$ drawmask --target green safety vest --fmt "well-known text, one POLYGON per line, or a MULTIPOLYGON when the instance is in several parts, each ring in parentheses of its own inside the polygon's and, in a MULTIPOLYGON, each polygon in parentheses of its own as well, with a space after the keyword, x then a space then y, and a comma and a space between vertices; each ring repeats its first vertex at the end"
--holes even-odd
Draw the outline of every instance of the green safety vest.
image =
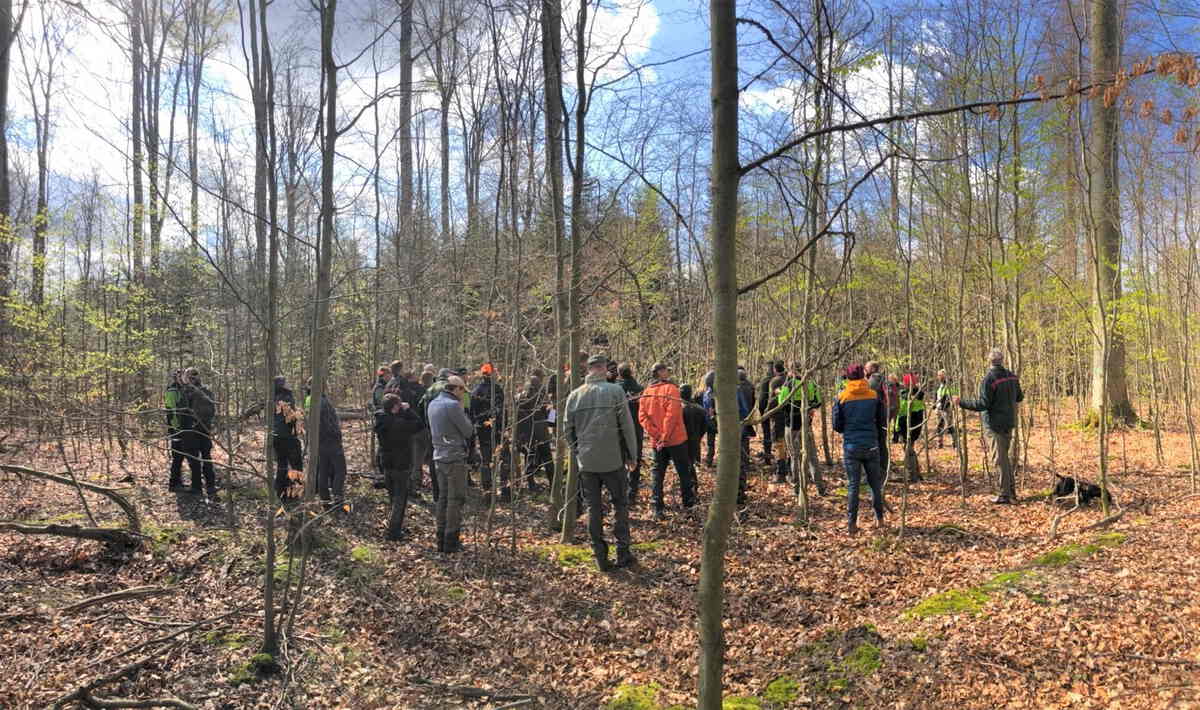
POLYGON ((807 389, 807 406, 811 409, 815 409, 821 406, 823 401, 818 386, 813 382, 806 382, 797 387, 793 391, 792 387, 794 380, 789 379, 778 389, 777 402, 782 406, 794 401, 799 402, 802 391, 802 387, 807 389))
POLYGON ((897 418, 897 422, 902 422, 909 413, 923 412, 925 408, 925 402, 921 399, 914 399, 910 400, 906 390, 901 390, 897 418))

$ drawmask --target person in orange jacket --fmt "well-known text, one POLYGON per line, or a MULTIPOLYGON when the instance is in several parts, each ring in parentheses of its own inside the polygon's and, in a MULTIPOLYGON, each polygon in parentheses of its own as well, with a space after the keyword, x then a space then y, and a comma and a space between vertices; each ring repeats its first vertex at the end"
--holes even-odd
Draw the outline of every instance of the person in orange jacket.
POLYGON ((680 388, 671 380, 671 370, 666 364, 659 362, 653 366, 651 373, 653 381, 641 394, 638 419, 654 451, 654 463, 652 483, 653 507, 654 520, 662 520, 664 511, 663 482, 668 463, 672 461, 679 476, 682 502, 686 509, 696 504, 696 481, 689 457, 680 388))

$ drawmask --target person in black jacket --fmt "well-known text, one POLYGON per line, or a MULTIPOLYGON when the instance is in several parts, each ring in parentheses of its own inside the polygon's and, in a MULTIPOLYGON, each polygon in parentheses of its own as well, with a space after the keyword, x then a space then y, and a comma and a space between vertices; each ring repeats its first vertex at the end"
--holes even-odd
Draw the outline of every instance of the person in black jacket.
POLYGON ((320 424, 317 469, 317 491, 323 502, 331 509, 343 505, 346 474, 346 465, 339 419, 336 409, 326 394, 321 394, 319 405, 320 424))
POLYGON ((280 498, 289 497, 288 492, 292 485, 288 475, 290 470, 303 471, 303 461, 301 444, 297 434, 297 423, 302 420, 303 413, 297 409, 293 391, 287 387, 286 378, 277 375, 274 379, 274 401, 275 405, 272 432, 272 443, 276 461, 275 491, 280 498))
MULTIPOLYGON (((760 414, 765 414, 772 407, 771 388, 771 381, 777 374, 775 361, 768 361, 766 376, 759 380, 757 387, 757 404, 760 414)), ((766 465, 770 466, 772 462, 772 449, 774 441, 771 417, 762 417, 760 430, 762 435, 761 442, 762 450, 758 456, 766 465)), ((779 367, 782 369, 782 362, 779 367)))
POLYGON ((374 431, 380 443, 380 459, 388 485, 390 507, 386 535, 389 540, 402 540, 406 534, 403 528, 411 479, 410 470, 413 460, 412 445, 413 435, 422 428, 421 420, 407 403, 394 393, 389 393, 382 399, 382 409, 375 414, 374 431))
POLYGON ((637 449, 634 455, 635 466, 628 474, 628 500, 631 507, 636 504, 640 483, 640 470, 643 454, 643 448, 645 432, 638 419, 639 407, 639 399, 644 389, 637 381, 634 376, 632 363, 624 363, 619 366, 618 371, 619 378, 617 382, 625 392, 629 405, 630 413, 634 423, 634 430, 637 449))
POLYGON ((185 370, 182 394, 184 406, 180 419, 181 424, 180 439, 182 448, 187 458, 191 472, 191 493, 200 494, 202 476, 209 498, 214 498, 216 494, 215 471, 212 459, 212 437, 215 419, 215 396, 202 384, 199 372, 194 367, 185 370))
MULTIPOLYGON (((510 484, 510 469, 511 449, 504 435, 505 394, 503 388, 496 380, 494 365, 489 362, 480 367, 480 379, 470 395, 470 416, 474 425, 480 459, 479 468, 482 487, 489 496, 493 488, 492 469, 497 448, 500 456, 500 500, 504 502, 511 500, 510 484)), ((537 490, 537 485, 531 478, 528 482, 530 490, 537 490)))
POLYGON ((989 354, 990 368, 981 383, 979 399, 963 400, 958 397, 953 398, 961 408, 982 413, 982 421, 988 437, 990 453, 994 464, 1000 475, 999 493, 992 502, 998 504, 1016 504, 1015 480, 1009 452, 1012 434, 1017 422, 1017 406, 1024 398, 1018 377, 1003 366, 1004 356, 1001 350, 994 348, 989 354))
POLYGON ((696 403, 693 398, 693 390, 691 384, 682 384, 680 388, 680 394, 683 405, 683 415, 685 430, 687 434, 687 447, 693 468, 699 464, 701 453, 701 444, 707 429, 707 416, 702 406, 696 403))

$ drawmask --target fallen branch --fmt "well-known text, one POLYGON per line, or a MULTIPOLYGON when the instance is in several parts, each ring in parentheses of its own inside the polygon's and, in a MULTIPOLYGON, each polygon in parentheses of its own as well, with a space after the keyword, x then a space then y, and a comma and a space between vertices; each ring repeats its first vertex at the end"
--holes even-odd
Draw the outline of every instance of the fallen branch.
POLYGON ((17 521, 0 521, 0 531, 9 531, 16 532, 26 535, 52 535, 107 542, 111 544, 131 546, 137 544, 139 538, 126 529, 122 528, 84 527, 77 525, 46 524, 42 525, 25 523, 17 521))
POLYGON ((242 612, 250 603, 246 603, 231 611, 201 620, 166 635, 154 638, 125 650, 93 662, 86 667, 91 667, 109 662, 128 655, 155 644, 165 642, 206 625, 219 621, 242 612))
POLYGON ((140 670, 162 652, 152 654, 138 661, 129 664, 113 672, 90 681, 75 690, 56 699, 51 707, 57 710, 68 703, 77 702, 92 708, 138 708, 171 707, 187 710, 196 710, 196 707, 177 698, 156 698, 141 700, 118 698, 101 699, 93 696, 92 691, 104 685, 112 683, 140 670))
POLYGON ((139 599, 169 593, 174 590, 165 587, 143 586, 116 591, 88 598, 62 608, 61 612, 76 612, 94 606, 129 599, 139 599))
MULTIPOLYGON (((129 533, 140 534, 141 530, 140 518, 136 509, 130 501, 115 489, 83 481, 74 480, 70 478, 17 465, 0 463, 0 471, 35 477, 65 485, 82 488, 106 496, 120 507, 129 521, 128 528, 129 533)), ((105 528, 89 528, 103 530, 105 528)))
POLYGON ((1120 519, 1124 513, 1124 509, 1120 509, 1115 513, 1095 523, 1089 525, 1081 529, 1080 532, 1090 531, 1110 525, 1120 519))

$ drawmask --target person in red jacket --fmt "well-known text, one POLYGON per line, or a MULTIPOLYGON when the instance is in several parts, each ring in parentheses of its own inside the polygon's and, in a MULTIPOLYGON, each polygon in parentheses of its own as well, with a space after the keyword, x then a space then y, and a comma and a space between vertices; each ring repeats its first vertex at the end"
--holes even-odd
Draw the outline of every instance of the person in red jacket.
POLYGON ((652 484, 653 506, 653 516, 655 520, 662 520, 664 511, 663 482, 668 463, 672 461, 679 476, 682 502, 686 509, 696 504, 696 482, 689 457, 680 388, 671 381, 671 371, 667 365, 661 362, 654 365, 651 372, 654 382, 641 394, 638 419, 654 451, 654 464, 652 484))

